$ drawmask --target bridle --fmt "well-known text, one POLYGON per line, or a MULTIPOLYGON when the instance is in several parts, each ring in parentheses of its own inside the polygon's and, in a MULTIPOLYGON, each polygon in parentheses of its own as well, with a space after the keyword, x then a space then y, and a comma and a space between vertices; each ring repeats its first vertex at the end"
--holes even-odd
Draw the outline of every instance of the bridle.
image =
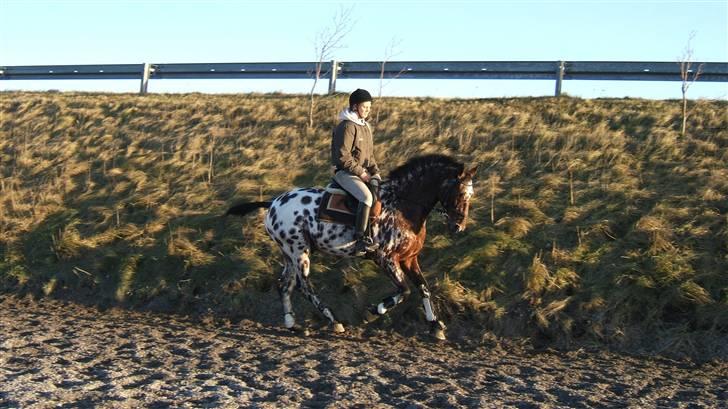
MULTIPOLYGON (((449 185, 445 194, 444 199, 450 198, 453 194, 453 191, 463 185, 472 189, 472 180, 469 180, 466 182, 458 178, 454 178, 444 182, 449 185)), ((436 210, 442 215, 443 215, 448 222, 452 222, 450 213, 443 207, 442 202, 444 201, 442 197, 439 201, 440 207, 436 210)), ((466 217, 464 213, 456 209, 453 209, 454 215, 459 219, 463 219, 466 217)))

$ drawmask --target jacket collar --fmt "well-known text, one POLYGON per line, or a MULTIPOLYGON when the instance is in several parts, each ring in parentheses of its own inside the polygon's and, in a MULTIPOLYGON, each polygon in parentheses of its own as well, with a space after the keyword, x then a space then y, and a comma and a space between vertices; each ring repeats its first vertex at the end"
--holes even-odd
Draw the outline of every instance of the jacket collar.
POLYGON ((344 120, 348 120, 362 126, 368 125, 366 121, 358 116, 356 112, 350 110, 350 108, 344 108, 339 114, 338 119, 342 121, 344 120))

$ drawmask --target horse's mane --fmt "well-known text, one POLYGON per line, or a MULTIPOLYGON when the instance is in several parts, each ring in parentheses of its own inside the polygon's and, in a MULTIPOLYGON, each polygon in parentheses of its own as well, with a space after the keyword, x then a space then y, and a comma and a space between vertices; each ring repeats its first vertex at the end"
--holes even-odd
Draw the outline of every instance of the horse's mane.
POLYGON ((465 165, 448 156, 440 154, 430 154, 411 158, 405 163, 392 170, 389 175, 389 180, 396 180, 404 178, 413 173, 419 169, 419 171, 430 168, 441 168, 450 169, 459 173, 463 171, 465 165))

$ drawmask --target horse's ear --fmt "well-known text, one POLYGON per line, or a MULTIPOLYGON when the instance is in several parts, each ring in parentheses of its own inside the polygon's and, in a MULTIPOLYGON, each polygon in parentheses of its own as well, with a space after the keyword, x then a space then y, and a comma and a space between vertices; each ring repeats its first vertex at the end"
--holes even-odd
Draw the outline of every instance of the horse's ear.
POLYGON ((477 172, 478 166, 480 165, 476 165, 470 169, 464 171, 463 176, 464 179, 472 179, 475 175, 477 172))

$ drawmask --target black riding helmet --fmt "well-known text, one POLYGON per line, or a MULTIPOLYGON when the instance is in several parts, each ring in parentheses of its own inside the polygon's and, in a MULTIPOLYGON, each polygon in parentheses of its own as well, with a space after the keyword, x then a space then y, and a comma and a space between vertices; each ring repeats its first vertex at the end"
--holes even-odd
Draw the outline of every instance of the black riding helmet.
POLYGON ((354 105, 369 101, 373 101, 371 94, 367 91, 363 89, 357 89, 349 95, 349 105, 350 109, 354 105))

